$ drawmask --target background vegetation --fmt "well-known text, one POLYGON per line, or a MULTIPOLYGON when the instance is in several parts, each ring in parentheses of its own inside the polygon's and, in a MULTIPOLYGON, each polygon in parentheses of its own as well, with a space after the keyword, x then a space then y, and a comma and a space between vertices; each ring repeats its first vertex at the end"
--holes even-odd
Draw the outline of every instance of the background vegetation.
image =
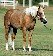
MULTIPOLYGON (((37 3, 44 1, 42 0, 32 0, 32 4, 35 5, 39 4, 37 3)), ((52 5, 53 5, 53 0, 49 0, 49 4, 52 5)), ((21 5, 23 2, 23 0, 18 0, 21 5)), ((29 1, 30 0, 25 0, 27 5, 28 5, 29 1)), ((44 0, 46 1, 48 0, 44 0)))

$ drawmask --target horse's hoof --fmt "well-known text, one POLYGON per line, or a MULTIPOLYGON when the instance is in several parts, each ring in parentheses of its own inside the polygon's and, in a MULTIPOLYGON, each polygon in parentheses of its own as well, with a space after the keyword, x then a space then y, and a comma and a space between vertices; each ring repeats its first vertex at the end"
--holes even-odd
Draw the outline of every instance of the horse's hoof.
POLYGON ((15 49, 12 48, 13 52, 15 49))
POLYGON ((5 50, 8 51, 8 49, 5 50))
POLYGON ((32 50, 29 50, 29 52, 32 52, 32 50))
POLYGON ((14 52, 15 49, 12 45, 11 47, 14 52))
POLYGON ((16 49, 14 48, 10 48, 14 51, 16 49))
POLYGON ((25 50, 22 51, 26 52, 26 48, 25 50))

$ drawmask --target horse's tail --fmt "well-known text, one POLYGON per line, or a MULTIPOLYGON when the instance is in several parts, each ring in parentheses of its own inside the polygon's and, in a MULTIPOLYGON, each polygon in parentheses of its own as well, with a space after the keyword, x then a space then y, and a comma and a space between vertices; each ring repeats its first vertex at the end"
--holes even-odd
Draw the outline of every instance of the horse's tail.
POLYGON ((4 27, 5 25, 6 15, 5 17, 4 15, 4 27))

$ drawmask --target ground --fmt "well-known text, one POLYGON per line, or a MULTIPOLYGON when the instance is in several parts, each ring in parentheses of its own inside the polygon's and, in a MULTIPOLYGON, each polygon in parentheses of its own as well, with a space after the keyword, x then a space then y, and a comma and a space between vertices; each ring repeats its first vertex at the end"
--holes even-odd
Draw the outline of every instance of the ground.
MULTIPOLYGON (((46 17, 48 21, 47 27, 50 28, 48 29, 46 29, 41 22, 37 19, 33 33, 32 40, 32 52, 28 52, 28 49, 27 50, 27 52, 24 52, 22 48, 23 43, 22 32, 23 31, 19 30, 18 29, 15 41, 15 51, 11 50, 11 49, 9 46, 10 50, 6 51, 5 48, 5 35, 4 31, 5 33, 4 24, 4 17, 6 11, 8 11, 4 8, 0 8, 0 56, 53 56, 53 7, 47 7, 49 8, 45 8, 45 11, 46 17), (50 29, 51 27, 51 30, 48 30, 50 29)), ((28 37, 26 37, 27 39, 27 43, 25 44, 28 44, 28 37)), ((18 7, 22 9, 24 8, 20 7, 18 7)), ((27 47, 27 45, 25 46, 27 47)), ((27 31, 27 33, 28 33, 28 32, 27 31)))

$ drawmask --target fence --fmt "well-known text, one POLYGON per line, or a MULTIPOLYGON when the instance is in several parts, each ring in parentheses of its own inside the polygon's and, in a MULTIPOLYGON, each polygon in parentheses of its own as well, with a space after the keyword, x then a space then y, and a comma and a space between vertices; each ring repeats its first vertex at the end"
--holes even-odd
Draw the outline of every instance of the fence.
POLYGON ((46 0, 46 3, 45 0, 42 0, 43 2, 38 3, 44 7, 45 6, 49 6, 49 0, 46 0))
POLYGON ((0 1, 1 5, 4 5, 4 7, 7 6, 13 6, 13 9, 15 9, 15 0, 12 1, 2 0, 0 1))

